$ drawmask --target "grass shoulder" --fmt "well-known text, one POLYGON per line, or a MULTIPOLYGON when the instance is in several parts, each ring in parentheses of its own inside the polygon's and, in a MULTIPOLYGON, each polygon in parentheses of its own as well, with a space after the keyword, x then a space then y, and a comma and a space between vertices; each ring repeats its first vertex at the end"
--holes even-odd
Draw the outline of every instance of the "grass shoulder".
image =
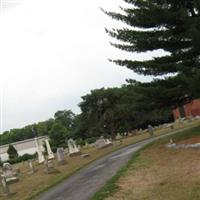
POLYGON ((199 150, 190 149, 186 150, 175 150, 167 149, 165 145, 171 138, 178 143, 182 141, 186 142, 192 138, 192 141, 200 142, 200 126, 179 132, 173 135, 162 138, 147 145, 136 153, 133 156, 129 163, 118 172, 100 191, 95 194, 91 200, 101 200, 105 199, 110 200, 124 199, 128 200, 145 199, 168 200, 185 199, 189 200, 196 199, 200 199, 200 182, 194 177, 198 175, 198 170, 193 172, 192 178, 187 174, 191 174, 190 168, 195 166, 196 167, 200 166, 200 159, 198 160, 200 154, 199 150), (170 193, 164 199, 163 195, 167 193, 170 193), (186 180, 189 184, 185 184, 186 180), (196 161, 192 163, 193 159, 196 161))

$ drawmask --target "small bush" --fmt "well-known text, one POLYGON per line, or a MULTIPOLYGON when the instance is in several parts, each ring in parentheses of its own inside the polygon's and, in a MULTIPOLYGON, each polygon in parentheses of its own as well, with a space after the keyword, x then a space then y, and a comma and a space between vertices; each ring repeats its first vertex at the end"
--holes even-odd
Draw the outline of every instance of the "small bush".
POLYGON ((25 154, 21 156, 16 157, 8 160, 9 161, 0 161, 0 166, 4 165, 3 164, 3 163, 8 162, 11 164, 15 164, 18 163, 32 159, 35 159, 36 157, 36 153, 32 155, 29 154, 25 154))
POLYGON ((94 137, 86 139, 86 142, 89 144, 95 143, 97 139, 94 137))
POLYGON ((76 141, 77 145, 85 146, 83 145, 85 145, 85 141, 82 139, 80 139, 76 141))
POLYGON ((14 159, 18 158, 18 153, 14 146, 10 144, 8 148, 7 152, 9 156, 9 159, 14 159))

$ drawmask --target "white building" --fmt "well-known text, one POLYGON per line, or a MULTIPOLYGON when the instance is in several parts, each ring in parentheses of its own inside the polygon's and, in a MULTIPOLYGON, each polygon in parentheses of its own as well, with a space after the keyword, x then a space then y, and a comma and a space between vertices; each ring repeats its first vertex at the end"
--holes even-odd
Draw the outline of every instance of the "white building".
MULTIPOLYGON (((19 155, 23 155, 27 153, 28 154, 33 154, 37 152, 37 150, 35 142, 35 138, 31 138, 33 139, 29 139, 13 143, 11 143, 15 148, 17 151, 19 155)), ((9 145, 9 144, 5 145, 0 146, 0 157, 2 161, 8 160, 8 156, 7 152, 9 145)), ((40 146, 43 146, 43 142, 46 141, 44 140, 49 138, 46 136, 40 136, 42 137, 38 137, 38 142, 40 146)))

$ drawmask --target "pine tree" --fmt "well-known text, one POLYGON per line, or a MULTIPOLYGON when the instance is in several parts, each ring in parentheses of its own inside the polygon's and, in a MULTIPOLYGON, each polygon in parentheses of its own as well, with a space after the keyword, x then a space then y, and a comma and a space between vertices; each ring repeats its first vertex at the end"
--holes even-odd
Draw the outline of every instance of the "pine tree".
POLYGON ((14 159, 18 157, 18 153, 14 146, 10 144, 8 148, 7 152, 9 156, 9 159, 14 159))
POLYGON ((136 52, 141 53, 149 51, 162 50, 168 53, 165 55, 158 55, 154 58, 145 61, 127 60, 129 59, 121 60, 112 60, 117 64, 128 68, 139 74, 157 76, 171 74, 175 75, 186 74, 194 75, 199 68, 200 70, 200 41, 199 37, 200 33, 200 0, 123 0, 129 4, 128 8, 121 8, 122 12, 120 13, 103 11, 108 15, 117 20, 124 22, 130 28, 126 28, 107 30, 106 28, 107 34, 121 42, 119 43, 112 43, 112 45, 122 50, 129 52, 136 52))

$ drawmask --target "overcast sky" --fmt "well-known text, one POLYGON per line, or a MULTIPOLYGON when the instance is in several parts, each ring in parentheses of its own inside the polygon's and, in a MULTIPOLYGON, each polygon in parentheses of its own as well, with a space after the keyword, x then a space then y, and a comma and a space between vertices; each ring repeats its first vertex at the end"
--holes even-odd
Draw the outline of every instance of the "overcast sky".
MULTIPOLYGON (((117 66, 109 62, 107 58, 122 58, 129 55, 110 46, 109 42, 111 39, 106 34, 104 28, 106 27, 110 28, 123 25, 118 22, 115 22, 103 13, 100 9, 100 6, 107 10, 117 10, 119 6, 124 4, 122 0, 88 0, 84 1, 66 0, 0 0, 1 5, 0 28, 0 76, 1 97, 3 100, 2 108, 3 122, 3 130, 8 130, 12 128, 18 128, 28 124, 51 118, 57 110, 70 109, 77 114, 80 111, 77 105, 81 100, 81 96, 85 95, 92 89, 104 87, 115 87, 125 83, 125 79, 131 78, 143 81, 148 79, 137 75, 125 68, 117 66)), ((131 54, 132 58, 140 60, 150 58, 152 54, 144 55, 131 54)))

